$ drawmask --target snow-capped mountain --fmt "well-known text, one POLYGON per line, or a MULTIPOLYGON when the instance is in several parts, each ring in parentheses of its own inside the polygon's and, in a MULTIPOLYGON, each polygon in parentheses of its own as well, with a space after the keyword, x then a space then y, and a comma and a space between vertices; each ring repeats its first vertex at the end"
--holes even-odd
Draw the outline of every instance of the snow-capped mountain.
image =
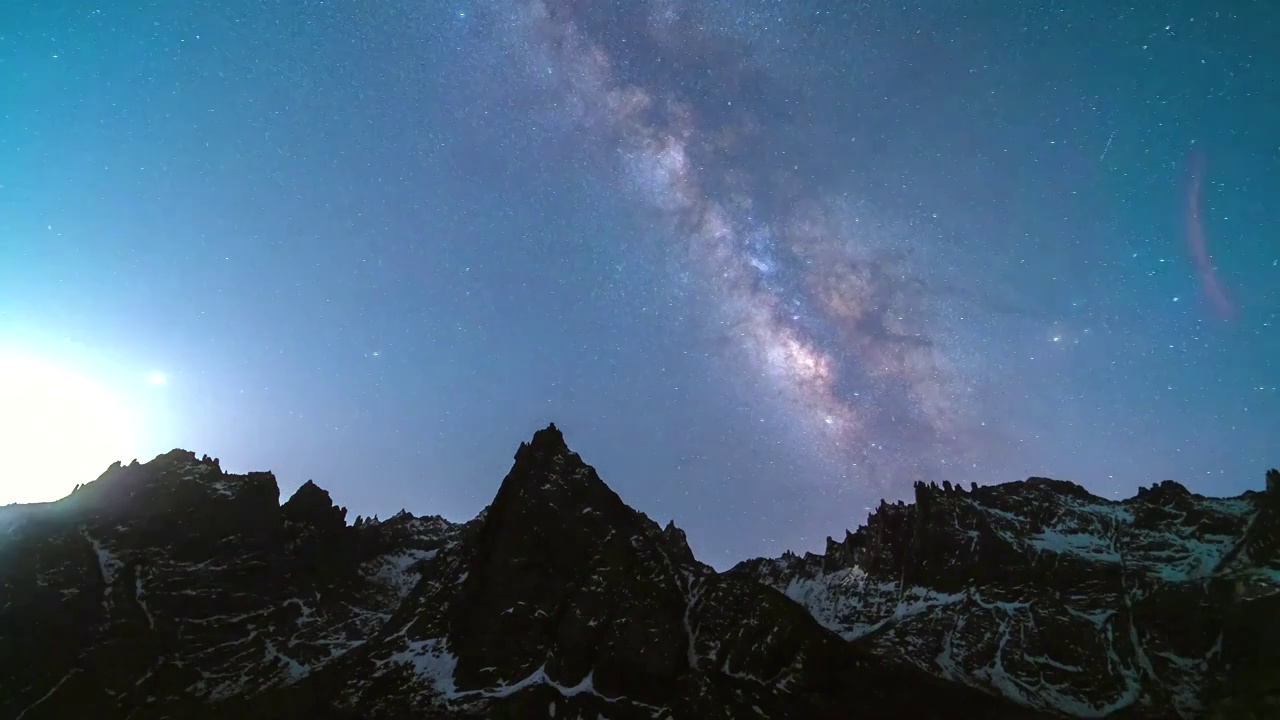
POLYGON ((1255 689, 1267 666, 1247 662, 1276 630, 1277 490, 1227 500, 1200 498, 1167 483, 1127 503, 1106 503, 1069 484, 1036 479, 964 493, 921 486, 916 506, 886 505, 861 529, 819 556, 755 560, 722 574, 695 560, 682 531, 632 510, 568 447, 553 424, 522 445, 493 503, 468 524, 401 513, 387 520, 347 520, 325 491, 307 482, 282 506, 271 474, 227 475, 215 460, 176 450, 145 464, 118 465, 57 503, 0 508, 0 718, 611 718, 1038 718, 1126 707, 1156 718, 1165 710, 1188 713, 1242 677, 1255 689))
MULTIPOLYGON (((876 654, 962 684, 1002 694, 1026 706, 1077 717, 1203 717, 1211 706, 1244 702, 1249 692, 1238 680, 1261 666, 1276 669, 1280 622, 1280 472, 1268 473, 1266 490, 1228 499, 1194 495, 1177 483, 1166 481, 1122 502, 1104 500, 1071 483, 1041 478, 968 490, 949 484, 916 484, 914 504, 882 504, 865 525, 839 542, 829 539, 825 554, 747 561, 730 572, 762 581, 803 605, 824 626, 876 654)), ((1271 688, 1280 689, 1280 671, 1271 688)))

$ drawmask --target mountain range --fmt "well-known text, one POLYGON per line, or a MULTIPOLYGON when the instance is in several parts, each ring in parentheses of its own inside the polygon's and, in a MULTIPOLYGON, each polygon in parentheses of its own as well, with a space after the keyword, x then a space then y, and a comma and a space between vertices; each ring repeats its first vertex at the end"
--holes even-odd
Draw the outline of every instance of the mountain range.
POLYGON ((1123 501, 1101 500, 1074 483, 1041 478, 983 487, 917 482, 914 503, 883 503, 858 530, 827 541, 825 553, 749 560, 721 573, 697 560, 679 527, 659 524, 625 504, 549 425, 521 445, 493 501, 469 523, 401 513, 387 519, 348 518, 327 492, 309 481, 282 504, 272 473, 229 474, 213 459, 177 449, 145 463, 118 464, 58 502, 0 507, 0 718, 36 719, 518 718, 674 720, 688 718, 1253 718, 1280 717, 1280 472, 1267 472, 1264 488, 1232 498, 1206 498, 1168 480, 1123 501))

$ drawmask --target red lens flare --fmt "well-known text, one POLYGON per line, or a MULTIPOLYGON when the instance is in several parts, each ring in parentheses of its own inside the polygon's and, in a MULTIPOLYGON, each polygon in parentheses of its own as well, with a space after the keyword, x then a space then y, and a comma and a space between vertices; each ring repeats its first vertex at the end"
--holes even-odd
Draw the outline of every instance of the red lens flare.
POLYGON ((1204 151, 1196 146, 1189 153, 1190 178, 1187 200, 1187 243, 1193 265, 1199 277, 1202 290, 1215 314, 1223 320, 1230 320, 1235 317, 1237 310, 1228 297, 1218 277, 1207 248, 1207 244, 1202 222, 1202 192, 1206 160, 1204 151))

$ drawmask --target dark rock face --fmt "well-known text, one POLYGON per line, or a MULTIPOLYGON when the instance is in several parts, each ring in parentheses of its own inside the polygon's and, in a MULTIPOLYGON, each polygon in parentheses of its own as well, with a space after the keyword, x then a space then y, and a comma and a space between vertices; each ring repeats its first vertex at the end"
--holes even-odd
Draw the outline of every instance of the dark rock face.
POLYGON ((1269 473, 1267 491, 1234 498, 1207 498, 1167 480, 1121 503, 1096 498, 1075 484, 1041 478, 966 491, 956 487, 917 484, 914 505, 882 504, 863 527, 838 542, 829 539, 825 555, 747 561, 729 573, 764 581, 806 607, 815 618, 850 642, 881 657, 962 684, 1003 695, 1031 708, 1084 717, 1203 717, 1209 708, 1238 707, 1244 695, 1255 696, 1253 708, 1274 708, 1256 717, 1280 716, 1273 706, 1259 705, 1280 687, 1277 636, 1280 631, 1280 559, 1276 552, 1280 523, 1280 490, 1269 473))
POLYGON ((802 608, 757 582, 719 575, 694 559, 681 532, 670 525, 665 529, 625 505, 566 444, 553 425, 519 448, 512 468, 487 511, 460 530, 457 542, 423 563, 423 579, 395 615, 374 637, 316 678, 280 692, 260 706, 275 709, 307 707, 341 716, 377 717, 626 718, 845 718, 851 713, 877 716, 972 717, 956 708, 975 708, 987 717, 1027 717, 1016 705, 943 683, 913 669, 889 668, 820 627, 802 608))
POLYGON ((458 527, 440 519, 402 516, 356 529, 344 526, 321 489, 306 485, 282 509, 275 479, 268 473, 226 475, 213 461, 175 450, 144 465, 116 466, 58 503, 0 508, 0 718, 187 717, 197 709, 299 681, 359 646, 385 623, 419 579, 415 564, 452 541, 458 527))
POLYGON ((1045 698, 1115 704, 1109 693, 1132 693, 1129 707, 1174 708, 1181 696, 1220 680, 1255 706, 1267 700, 1268 665, 1230 660, 1272 641, 1248 628, 1266 624, 1274 607, 1275 511, 1259 494, 1225 501, 1200 498, 1172 488, 1119 505, 1092 498, 1074 485, 1038 479, 972 492, 921 486, 915 506, 884 505, 864 529, 829 544, 827 555, 752 561, 724 574, 696 561, 680 529, 661 526, 625 505, 549 426, 521 447, 491 506, 465 525, 402 512, 387 520, 358 518, 352 526, 325 491, 308 482, 282 505, 271 474, 228 475, 212 460, 177 450, 144 465, 116 466, 58 503, 0 508, 0 718, 521 718, 648 719, 913 717, 918 718, 1035 718, 1061 708, 1045 698), (1182 626, 1170 624, 1154 598, 1175 598, 1182 626), (1195 538, 1198 545, 1160 544, 1169 538, 1195 538), (1095 660, 1105 673, 1072 670, 1095 660), (1096 548, 1086 530, 1112 545, 1096 548))

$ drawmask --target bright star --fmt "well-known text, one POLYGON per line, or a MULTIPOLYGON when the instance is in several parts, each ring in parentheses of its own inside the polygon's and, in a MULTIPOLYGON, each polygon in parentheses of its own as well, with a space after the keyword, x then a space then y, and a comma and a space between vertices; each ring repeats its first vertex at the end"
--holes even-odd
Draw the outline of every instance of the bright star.
POLYGON ((163 373, 157 372, 152 372, 148 378, 148 382, 153 385, 164 385, 167 381, 167 377, 163 373))

